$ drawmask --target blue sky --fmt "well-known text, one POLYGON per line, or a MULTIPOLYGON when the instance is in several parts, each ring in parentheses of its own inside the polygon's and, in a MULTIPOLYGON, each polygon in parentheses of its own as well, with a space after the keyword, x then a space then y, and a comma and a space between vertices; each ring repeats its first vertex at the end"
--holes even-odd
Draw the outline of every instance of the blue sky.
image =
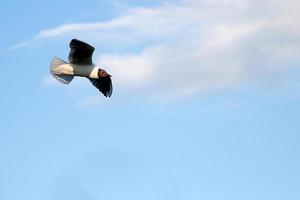
POLYGON ((280 1, 194 0, 168 1, 75 1, 1 1, 1 41, 0 45, 2 77, 0 87, 2 94, 0 100, 0 200, 66 200, 113 200, 126 199, 165 200, 198 199, 219 200, 295 200, 300 198, 299 119, 300 108, 299 83, 300 46, 299 37, 299 1, 287 0, 283 6, 280 1), (49 67, 52 57, 59 56, 66 60, 68 52, 68 43, 73 37, 87 41, 96 47, 94 61, 113 75, 114 91, 112 98, 105 98, 86 80, 77 77, 67 86, 58 84, 49 74, 49 67))

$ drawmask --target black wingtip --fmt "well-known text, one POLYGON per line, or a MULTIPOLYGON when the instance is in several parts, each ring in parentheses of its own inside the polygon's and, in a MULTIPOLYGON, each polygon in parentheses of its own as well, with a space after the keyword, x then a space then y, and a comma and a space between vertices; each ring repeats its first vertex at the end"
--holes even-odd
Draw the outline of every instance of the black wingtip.
POLYGON ((71 49, 72 47, 73 46, 78 45, 76 44, 83 42, 75 38, 74 38, 70 41, 69 45, 71 49))
POLYGON ((75 47, 87 47, 93 49, 95 48, 91 45, 78 39, 74 38, 70 41, 69 47, 70 45, 70 48, 75 47))

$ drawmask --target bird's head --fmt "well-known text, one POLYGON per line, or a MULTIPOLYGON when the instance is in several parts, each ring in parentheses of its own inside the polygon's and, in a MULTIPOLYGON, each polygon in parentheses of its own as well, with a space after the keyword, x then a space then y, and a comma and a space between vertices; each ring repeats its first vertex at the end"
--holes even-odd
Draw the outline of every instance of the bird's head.
POLYGON ((111 77, 112 76, 105 71, 106 70, 100 69, 98 71, 98 77, 101 78, 107 77, 111 77))

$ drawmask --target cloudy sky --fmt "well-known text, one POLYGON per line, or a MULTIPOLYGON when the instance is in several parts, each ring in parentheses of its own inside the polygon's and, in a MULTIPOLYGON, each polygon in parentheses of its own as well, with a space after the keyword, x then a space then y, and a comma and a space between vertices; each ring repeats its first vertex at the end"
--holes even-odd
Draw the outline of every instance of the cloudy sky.
POLYGON ((124 200, 169 200, 203 199, 214 200, 282 200, 295 200, 300 198, 300 160, 299 156, 300 108, 300 2, 295 0, 142 0, 103 0, 19 1, 14 0, 0 2, 1 41, 0 45, 2 77, 0 86, 2 93, 0 100, 0 200, 66 200, 124 200), (68 43, 73 38, 84 40, 96 47, 94 61, 113 75, 114 91, 112 98, 105 98, 84 78, 75 78, 69 86, 61 85, 49 75, 49 66, 52 58, 58 56, 66 60, 69 50, 68 43))

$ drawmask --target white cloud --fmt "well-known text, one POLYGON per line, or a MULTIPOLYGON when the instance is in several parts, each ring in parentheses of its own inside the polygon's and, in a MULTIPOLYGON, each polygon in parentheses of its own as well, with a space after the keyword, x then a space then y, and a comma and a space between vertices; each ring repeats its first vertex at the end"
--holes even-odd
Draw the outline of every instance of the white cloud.
POLYGON ((102 55, 99 60, 99 63, 101 63, 105 66, 109 66, 110 70, 109 70, 111 74, 114 74, 114 78, 116 78, 120 84, 127 85, 131 88, 131 85, 141 86, 142 85, 151 79, 152 72, 152 68, 151 61, 148 60, 145 56, 141 55, 102 55))
POLYGON ((298 9, 300 4, 297 0, 288 0, 283 2, 279 0, 223 0, 219 1, 215 0, 184 0, 174 3, 168 2, 157 8, 134 8, 128 11, 128 14, 105 22, 73 24, 62 25, 58 27, 41 31, 31 42, 42 39, 63 36, 83 38, 95 42, 95 46, 109 47, 107 51, 101 49, 102 54, 95 60, 112 74, 117 88, 125 93, 141 93, 151 96, 162 98, 173 98, 198 94, 207 91, 237 87, 263 77, 272 78, 272 74, 282 72, 289 69, 299 63, 300 42, 299 38, 300 26, 298 9))

